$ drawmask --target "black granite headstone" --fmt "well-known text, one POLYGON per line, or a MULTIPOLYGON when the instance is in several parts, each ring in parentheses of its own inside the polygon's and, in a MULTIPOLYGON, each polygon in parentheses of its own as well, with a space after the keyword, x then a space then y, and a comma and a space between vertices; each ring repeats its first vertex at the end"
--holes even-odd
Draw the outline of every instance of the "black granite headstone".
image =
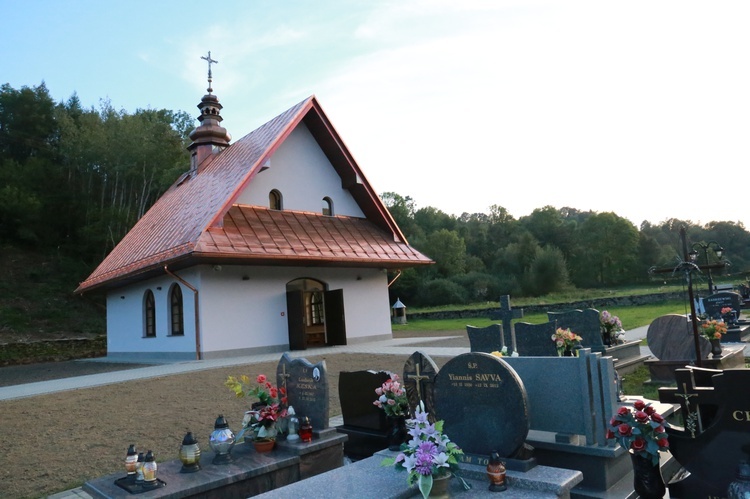
POLYGON ((494 351, 501 351, 504 346, 506 346, 504 339, 504 332, 502 324, 493 324, 483 328, 467 325, 466 328, 470 344, 470 348, 472 352, 478 352, 491 353, 494 351))
POLYGON ((277 365, 277 386, 286 388, 289 405, 293 406, 298 416, 308 416, 315 430, 325 429, 329 427, 329 384, 325 360, 313 365, 304 358, 293 359, 285 352, 277 365))
POLYGON ((355 460, 363 459, 371 456, 376 452, 388 447, 388 431, 389 427, 384 410, 372 404, 378 398, 375 390, 391 377, 390 373, 383 371, 370 371, 364 370, 351 372, 343 371, 339 373, 339 396, 343 420, 343 425, 336 427, 338 432, 346 434, 348 438, 344 445, 344 452, 350 459, 355 460))
POLYGON ((694 436, 688 431, 669 430, 670 452, 687 472, 669 483, 670 497, 725 497, 730 483, 735 480, 735 472, 740 461, 746 458, 743 447, 750 445, 750 392, 747 388, 750 384, 750 369, 728 369, 711 378, 716 392, 714 399, 719 406, 712 423, 701 433, 694 436))
POLYGON ((600 315, 598 310, 590 308, 583 310, 572 310, 561 312, 547 312, 549 321, 557 321, 557 327, 568 329, 572 332, 577 334, 582 337, 581 344, 582 348, 591 348, 593 352, 605 352, 605 347, 601 334, 600 315))
POLYGON ((435 421, 433 414, 434 410, 434 382, 438 369, 434 361, 427 355, 417 351, 412 354, 406 362, 404 366, 402 382, 407 394, 411 414, 414 414, 417 406, 419 406, 420 401, 424 402, 425 409, 431 422, 435 421))
POLYGON ((718 319, 722 317, 721 310, 723 308, 728 307, 733 309, 738 317, 741 311, 742 299, 738 293, 732 292, 717 292, 703 299, 703 303, 706 314, 711 318, 718 319))
MULTIPOLYGON (((649 326, 647 332, 647 342, 652 353, 659 361, 691 361, 696 359, 694 337, 691 321, 685 315, 669 314, 654 319, 649 326)), ((699 341, 702 359, 707 358, 710 351, 710 342, 701 335, 699 341)))
POLYGON ((474 458, 483 463, 494 450, 502 457, 514 459, 522 448, 530 428, 528 402, 525 389, 519 375, 501 358, 485 353, 466 353, 453 358, 442 367, 436 376, 435 387, 436 418, 444 420, 444 433, 461 448, 469 459, 474 458))
POLYGON ((557 324, 554 321, 540 324, 533 324, 521 322, 515 324, 516 338, 516 343, 518 350, 518 354, 525 357, 530 356, 557 356, 556 344, 552 339, 552 335, 556 332, 557 324))

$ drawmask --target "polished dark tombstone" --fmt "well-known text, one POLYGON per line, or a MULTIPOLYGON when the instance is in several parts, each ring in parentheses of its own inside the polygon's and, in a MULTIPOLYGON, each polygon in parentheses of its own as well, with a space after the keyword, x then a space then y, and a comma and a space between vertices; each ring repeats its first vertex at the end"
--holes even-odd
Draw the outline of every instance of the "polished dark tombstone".
POLYGON ((313 364, 303 358, 294 359, 284 352, 277 366, 277 387, 284 387, 287 393, 288 405, 293 406, 297 415, 309 417, 315 433, 329 428, 329 411, 330 405, 328 376, 325 361, 313 364))
POLYGON ((605 356, 609 356, 615 358, 615 368, 621 376, 634 371, 648 359, 647 355, 641 354, 639 341, 621 341, 613 345, 605 344, 602 335, 599 311, 592 308, 581 310, 572 310, 561 312, 548 312, 548 319, 557 321, 558 327, 570 330, 582 337, 581 347, 590 349, 594 352, 598 352, 605 356))
POLYGON ((493 324, 483 328, 467 325, 466 327, 467 335, 469 339, 471 352, 478 352, 491 353, 494 351, 501 351, 506 345, 504 338, 504 327, 500 324, 493 324))
POLYGON ((375 452, 388 448, 388 437, 389 425, 384 411, 373 404, 377 397, 375 389, 380 387, 391 376, 390 372, 365 370, 349 372, 343 370, 339 376, 339 396, 343 420, 343 424, 335 428, 338 432, 346 434, 348 438, 344 445, 344 452, 351 460, 359 460, 372 456, 375 452))
POLYGON ((414 414, 416 408, 422 401, 429 416, 430 421, 434 423, 434 387, 435 377, 438 371, 438 367, 430 357, 416 350, 407 360, 404 366, 402 381, 409 403, 411 413, 414 414))
POLYGON ((556 323, 553 321, 540 324, 533 324, 522 322, 514 324, 515 332, 517 351, 520 356, 557 356, 556 343, 551 339, 557 328, 556 323))
POLYGON ((435 381, 435 401, 436 417, 444 421, 444 433, 464 451, 463 461, 473 464, 487 464, 490 454, 496 450, 507 463, 508 469, 528 469, 535 464, 534 460, 521 455, 525 448, 524 444, 530 428, 528 399, 523 383, 515 370, 499 357, 484 353, 465 353, 451 359, 438 372, 435 381))
POLYGON ((710 395, 704 392, 700 395, 700 399, 708 399, 717 405, 715 417, 699 434, 674 428, 669 430, 670 452, 684 469, 668 483, 670 497, 680 498, 693 497, 725 497, 730 483, 735 480, 735 473, 739 462, 745 458, 743 447, 750 445, 750 392, 747 388, 750 384, 750 369, 727 369, 711 377, 714 393, 710 395))
POLYGON ((715 293, 703 298, 703 305, 706 313, 710 318, 715 319, 722 318, 721 310, 727 307, 731 308, 736 313, 738 318, 740 313, 742 304, 742 298, 738 293, 725 291, 715 293))

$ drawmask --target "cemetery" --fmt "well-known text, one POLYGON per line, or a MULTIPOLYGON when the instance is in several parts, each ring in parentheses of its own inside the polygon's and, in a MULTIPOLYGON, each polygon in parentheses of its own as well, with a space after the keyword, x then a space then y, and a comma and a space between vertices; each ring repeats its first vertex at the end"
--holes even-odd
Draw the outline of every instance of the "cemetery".
MULTIPOLYGON (((314 364, 284 352, 276 367, 276 385, 296 415, 278 420, 281 430, 271 451, 258 451, 246 440, 232 443, 228 451, 213 447, 199 452, 194 464, 199 470, 188 474, 184 458, 158 464, 158 479, 147 487, 133 485, 136 478, 117 473, 86 482, 82 489, 95 498, 129 497, 135 493, 148 497, 419 497, 420 491, 398 468, 420 413, 424 424, 439 428, 457 452, 449 461, 451 472, 445 497, 488 497, 504 491, 514 498, 625 498, 648 497, 727 497, 728 488, 750 487, 749 395, 750 370, 744 368, 744 344, 727 342, 716 355, 708 338, 700 337, 701 365, 697 367, 689 316, 669 315, 654 319, 648 329, 649 358, 615 335, 605 336, 601 318, 611 319, 596 309, 549 311, 547 324, 522 323, 523 311, 511 309, 509 297, 504 297, 496 317, 503 322, 482 328, 467 325, 468 351, 441 361, 442 368, 428 354, 415 349, 398 373, 377 369, 337 373, 341 417, 331 420, 329 412, 329 375, 325 361, 314 364), (654 383, 661 384, 658 401, 621 395, 620 378, 635 364, 648 365, 654 383), (568 351, 552 339, 562 330, 575 331, 576 347, 568 351), (621 427, 642 425, 642 416, 648 421, 640 437, 622 433, 621 427), (302 438, 301 421, 310 422, 312 438, 302 438), (649 437, 655 449, 632 442, 649 437), (402 412, 392 409, 386 398, 394 398, 402 412)), ((736 298, 723 291, 704 299, 707 317, 730 314, 723 305, 736 298)), ((731 327, 746 328, 738 309, 731 327)), ((434 473, 430 484, 443 484, 434 473)))

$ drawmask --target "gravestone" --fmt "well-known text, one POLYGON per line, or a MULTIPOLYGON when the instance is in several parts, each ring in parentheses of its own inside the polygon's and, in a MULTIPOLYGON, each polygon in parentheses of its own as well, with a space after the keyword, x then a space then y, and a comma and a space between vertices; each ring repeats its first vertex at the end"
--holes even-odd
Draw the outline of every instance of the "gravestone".
POLYGON ((555 321, 538 324, 533 324, 522 322, 516 323, 515 326, 517 351, 520 356, 557 356, 556 344, 552 339, 552 335, 556 332, 557 326, 555 321))
MULTIPOLYGON (((508 348, 510 354, 511 353, 516 350, 514 331, 512 325, 512 319, 518 319, 523 317, 523 309, 512 309, 510 303, 510 295, 504 295, 500 297, 500 307, 497 311, 493 311, 490 315, 490 320, 502 320, 503 334, 510 334, 511 338, 511 344, 508 348)), ((503 336, 503 344, 507 346, 507 342, 503 336)))
POLYGON ((581 346, 585 348, 590 348, 594 352, 605 352, 605 346, 602 340, 601 333, 601 328, 598 310, 590 308, 583 310, 573 310, 561 312, 547 312, 548 320, 557 322, 557 327, 568 329, 572 332, 577 334, 582 337, 581 346))
POLYGON ((504 346, 506 346, 503 335, 504 327, 500 324, 493 324, 483 328, 466 325, 467 335, 469 339, 471 352, 478 352, 491 353, 494 351, 501 351, 504 346))
MULTIPOLYGON (((712 422, 700 433, 694 435, 689 431, 680 431, 674 428, 668 430, 669 436, 670 452, 684 469, 686 473, 681 473, 668 484, 670 497, 726 497, 729 484, 735 480, 735 472, 740 461, 748 458, 742 448, 747 449, 750 444, 750 392, 747 388, 750 384, 750 369, 727 369, 711 377, 714 392, 710 398, 719 406, 712 422)), ((699 398, 708 398, 708 394, 702 393, 699 398)))
POLYGON ((293 359, 285 352, 277 365, 277 386, 286 388, 288 404, 293 406, 297 415, 309 417, 314 429, 318 431, 329 428, 329 384, 325 360, 313 365, 304 358, 293 359))
POLYGON ((594 352, 598 352, 605 356, 612 356, 615 360, 615 368, 620 376, 633 372, 648 359, 648 355, 642 354, 640 348, 640 342, 636 340, 632 341, 626 341, 610 346, 604 344, 601 333, 600 314, 598 310, 590 308, 583 310, 573 310, 562 312, 548 312, 548 319, 557 321, 558 327, 568 329, 582 337, 581 347, 590 349, 594 352))
POLYGON ((339 378, 339 396, 343 420, 343 424, 335 428, 338 432, 346 434, 348 438, 344 445, 344 452, 350 459, 355 460, 363 459, 372 456, 375 452, 389 447, 387 438, 389 427, 384 410, 372 404, 378 397, 374 390, 379 387, 392 376, 389 372, 381 371, 364 370, 351 372, 341 371, 339 378))
POLYGON ((702 299, 705 308, 705 312, 711 319, 718 319, 722 318, 721 309, 727 307, 732 308, 735 312, 737 317, 739 317, 741 311, 742 301, 741 297, 738 293, 732 292, 718 292, 702 299))
POLYGON ((660 402, 679 404, 682 421, 685 432, 690 434, 692 438, 703 432, 704 428, 711 424, 717 412, 718 404, 713 387, 713 375, 722 374, 722 370, 699 368, 691 366, 683 369, 676 369, 675 373, 676 387, 662 387, 658 390, 660 402))
MULTIPOLYGON (((435 381, 435 402, 436 418, 444 421, 444 433, 464 451, 463 461, 473 464, 485 463, 492 452, 497 451, 503 459, 517 459, 530 429, 528 401, 523 383, 517 373, 501 358, 485 353, 465 353, 450 359, 438 372, 435 381)), ((513 470, 509 460, 505 465, 513 470)))
MULTIPOLYGON (((690 365, 697 365, 694 334, 691 320, 685 315, 669 314, 653 320, 649 327, 647 333, 647 340, 649 348, 656 359, 651 359, 646 361, 651 377, 650 382, 656 384, 670 384, 675 382, 675 371, 690 365)), ((698 339, 701 355, 701 367, 713 369, 724 369, 744 366, 743 346, 734 346, 722 345, 722 357, 718 358, 709 357, 711 346, 709 341, 703 336, 699 335, 698 339)))
POLYGON ((438 368, 434 361, 428 356, 416 350, 407 360, 404 366, 402 384, 405 389, 411 413, 412 415, 423 400, 425 409, 428 413, 428 418, 432 424, 435 422, 434 415, 434 383, 438 368))

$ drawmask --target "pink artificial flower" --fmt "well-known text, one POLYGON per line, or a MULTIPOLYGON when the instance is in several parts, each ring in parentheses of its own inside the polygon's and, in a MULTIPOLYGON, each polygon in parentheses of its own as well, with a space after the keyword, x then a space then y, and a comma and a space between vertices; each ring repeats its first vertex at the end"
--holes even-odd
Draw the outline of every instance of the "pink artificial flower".
POLYGON ((258 384, 262 384, 266 382, 267 379, 265 375, 261 374, 259 374, 256 379, 256 380, 258 384))

